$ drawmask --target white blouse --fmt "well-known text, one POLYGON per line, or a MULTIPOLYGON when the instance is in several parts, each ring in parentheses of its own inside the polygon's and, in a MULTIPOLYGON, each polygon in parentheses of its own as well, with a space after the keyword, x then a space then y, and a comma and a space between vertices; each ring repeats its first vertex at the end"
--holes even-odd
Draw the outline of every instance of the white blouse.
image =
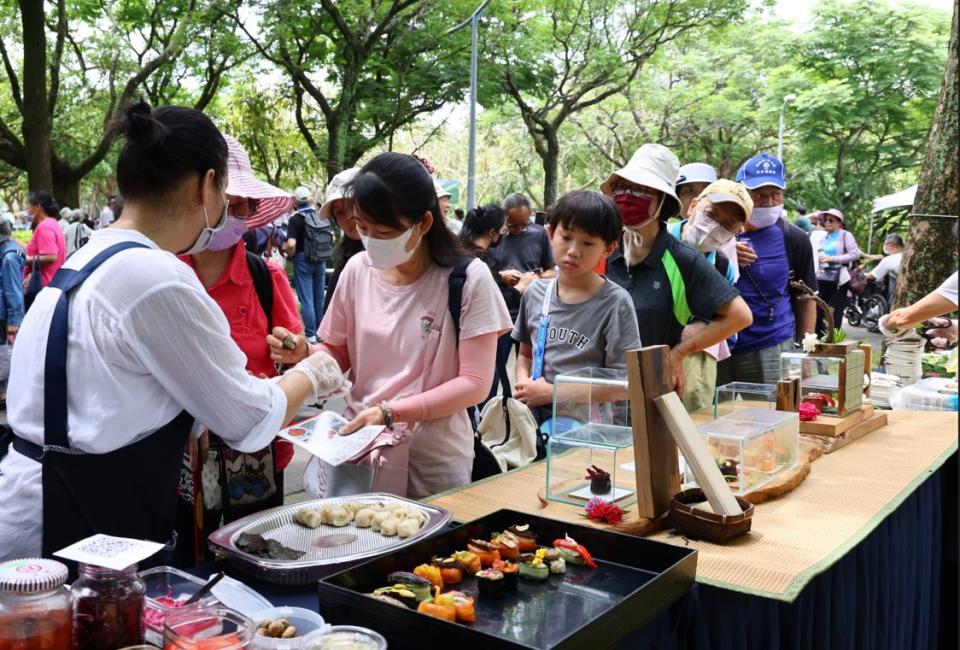
MULTIPOLYGON (((95 232, 88 243, 66 261, 65 268, 79 269, 101 251, 122 241, 137 241, 150 247, 124 250, 108 260, 74 292, 70 302, 67 368, 68 436, 72 447, 90 453, 107 453, 129 444, 137 437, 166 425, 184 409, 240 451, 255 451, 268 445, 282 425, 287 405, 285 394, 274 383, 252 377, 245 370, 246 358, 230 337, 228 324, 219 306, 209 297, 191 268, 138 232, 113 228, 95 232)), ((12 354, 7 403, 9 423, 18 436, 43 445, 44 359, 51 318, 60 291, 42 291, 23 321, 12 354)), ((42 518, 41 465, 11 449, 0 463, 0 561, 40 555, 42 518)))

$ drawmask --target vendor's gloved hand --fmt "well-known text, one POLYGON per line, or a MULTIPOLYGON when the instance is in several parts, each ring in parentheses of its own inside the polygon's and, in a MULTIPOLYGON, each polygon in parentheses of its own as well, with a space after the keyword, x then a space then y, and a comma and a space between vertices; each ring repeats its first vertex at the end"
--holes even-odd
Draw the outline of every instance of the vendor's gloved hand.
POLYGON ((287 372, 297 372, 305 376, 310 382, 313 388, 313 401, 317 402, 330 397, 339 391, 348 389, 350 384, 345 378, 336 360, 325 351, 318 351, 295 365, 287 372))
POLYGON ((957 341, 958 337, 958 321, 944 318, 934 318, 927 321, 928 327, 925 332, 925 336, 930 340, 931 344, 938 348, 945 348, 957 341))

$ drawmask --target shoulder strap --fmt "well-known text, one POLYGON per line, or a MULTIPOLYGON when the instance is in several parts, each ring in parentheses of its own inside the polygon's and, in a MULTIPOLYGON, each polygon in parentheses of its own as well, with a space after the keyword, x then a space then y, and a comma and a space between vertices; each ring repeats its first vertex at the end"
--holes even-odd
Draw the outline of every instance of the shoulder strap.
POLYGON ((788 263, 788 288, 789 286, 789 282, 793 277, 793 270, 795 267, 795 261, 793 249, 790 243, 790 239, 788 222, 782 216, 778 221, 778 223, 784 236, 784 246, 785 246, 788 263))
POLYGON ((451 272, 448 279, 449 288, 448 307, 453 321, 458 343, 461 327, 460 319, 461 317, 463 292, 466 280, 466 274, 467 268, 474 258, 464 258, 457 264, 451 272))
POLYGON ((272 318, 272 312, 274 296, 272 280, 269 269, 265 260, 260 256, 250 252, 246 251, 247 264, 251 275, 258 300, 266 317, 268 326, 268 332, 272 332, 273 327, 272 318))
POLYGON ((686 297, 687 293, 683 276, 675 259, 667 247, 662 256, 662 263, 670 285, 672 297, 673 311, 674 316, 681 326, 688 324, 693 314, 690 309, 686 297))

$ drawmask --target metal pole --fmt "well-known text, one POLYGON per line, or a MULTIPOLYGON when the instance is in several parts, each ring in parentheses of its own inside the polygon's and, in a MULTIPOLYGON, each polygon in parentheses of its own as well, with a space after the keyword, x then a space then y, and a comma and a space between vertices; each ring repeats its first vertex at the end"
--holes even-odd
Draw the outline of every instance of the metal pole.
POLYGON ((471 56, 470 79, 470 120, 468 162, 467 203, 467 210, 475 208, 476 134, 477 127, 476 120, 477 86, 478 33, 478 28, 480 13, 478 10, 471 19, 471 56))
POLYGON ((783 158, 783 137, 785 122, 785 110, 787 103, 786 99, 784 99, 781 109, 779 119, 778 143, 777 148, 777 158, 782 164, 783 158))

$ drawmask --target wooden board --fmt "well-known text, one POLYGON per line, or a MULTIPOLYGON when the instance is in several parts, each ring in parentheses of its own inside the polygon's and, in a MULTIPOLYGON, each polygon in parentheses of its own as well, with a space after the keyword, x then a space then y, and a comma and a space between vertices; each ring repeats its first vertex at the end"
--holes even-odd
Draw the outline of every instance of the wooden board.
POLYGON ((801 440, 809 440, 818 444, 824 453, 829 454, 872 432, 886 425, 888 421, 887 411, 875 411, 870 417, 855 425, 846 431, 836 436, 823 436, 807 434, 802 434, 801 440))
POLYGON ((820 415, 815 421, 800 422, 800 433, 824 436, 838 436, 861 422, 872 417, 874 410, 873 405, 863 405, 859 410, 842 418, 820 415))
POLYGON ((677 447, 659 411, 652 401, 672 391, 671 370, 668 346, 651 346, 627 352, 627 359, 636 478, 637 508, 639 516, 649 519, 655 519, 669 510, 672 497, 680 491, 680 484, 677 447))

